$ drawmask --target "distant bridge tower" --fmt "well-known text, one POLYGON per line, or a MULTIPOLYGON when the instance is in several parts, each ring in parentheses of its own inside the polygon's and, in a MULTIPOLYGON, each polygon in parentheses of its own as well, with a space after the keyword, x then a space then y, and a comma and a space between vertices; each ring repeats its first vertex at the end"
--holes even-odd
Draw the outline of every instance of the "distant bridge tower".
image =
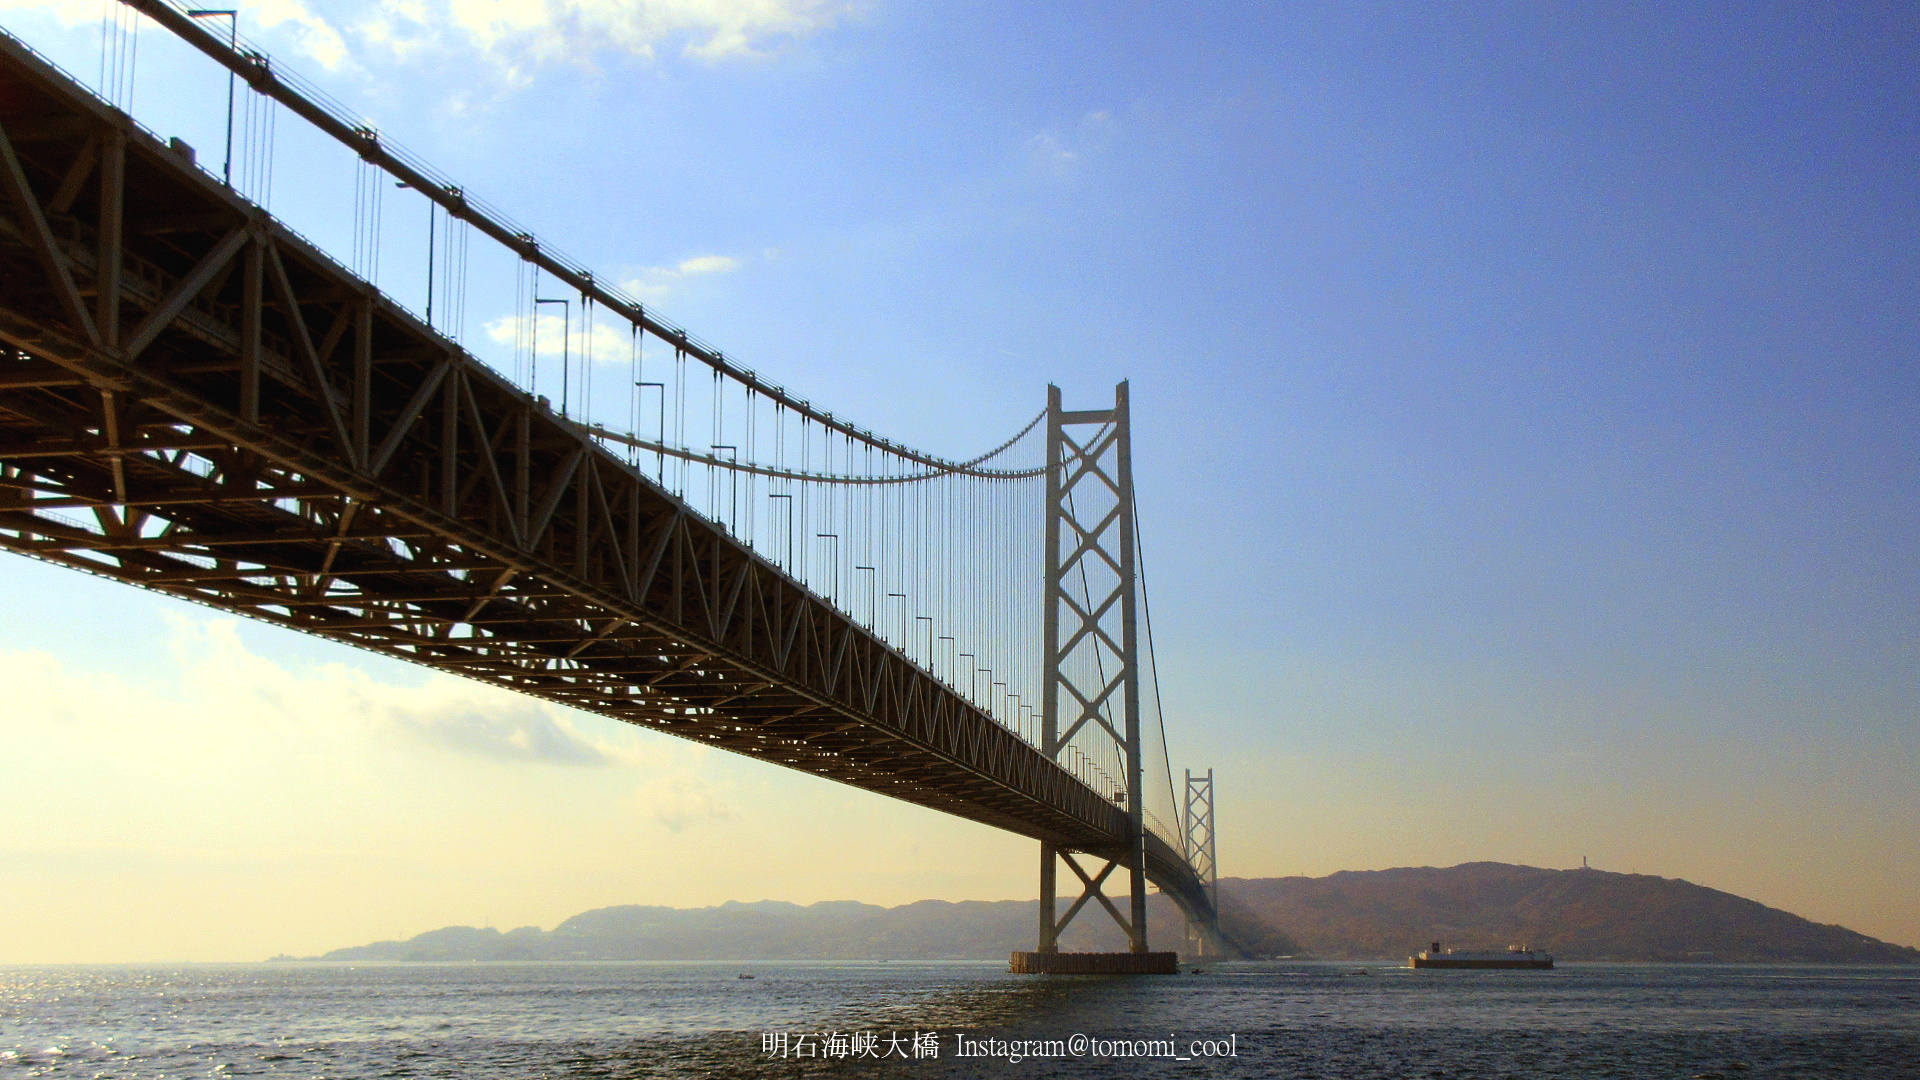
MULTIPOLYGON (((1196 775, 1190 770, 1186 770, 1182 828, 1187 856, 1202 882, 1216 917, 1220 911, 1215 841, 1214 792, 1213 770, 1209 768, 1204 775, 1196 775)), ((1206 955, 1209 937, 1204 928, 1189 922, 1189 936, 1195 943, 1197 954, 1206 955)))

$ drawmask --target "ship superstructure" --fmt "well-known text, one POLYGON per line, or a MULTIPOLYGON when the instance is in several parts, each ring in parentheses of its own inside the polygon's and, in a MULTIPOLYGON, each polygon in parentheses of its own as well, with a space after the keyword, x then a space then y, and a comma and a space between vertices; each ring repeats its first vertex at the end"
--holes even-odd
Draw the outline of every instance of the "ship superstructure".
POLYGON ((1552 969, 1554 964, 1552 955, 1544 950, 1535 950, 1526 945, 1513 945, 1502 951, 1459 951, 1443 948, 1436 940, 1428 950, 1417 953, 1408 959, 1412 968, 1453 969, 1526 969, 1537 970, 1552 969))

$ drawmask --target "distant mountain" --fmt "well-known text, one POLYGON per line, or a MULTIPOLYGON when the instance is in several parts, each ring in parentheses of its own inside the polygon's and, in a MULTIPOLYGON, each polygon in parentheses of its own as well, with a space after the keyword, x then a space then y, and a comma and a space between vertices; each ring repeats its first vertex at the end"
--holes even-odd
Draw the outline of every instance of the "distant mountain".
MULTIPOLYGON (((930 900, 889 908, 844 901, 799 905, 777 901, 735 902, 699 909, 629 906, 596 909, 569 918, 548 932, 532 926, 506 931, 449 926, 410 938, 336 950, 313 959, 407 961, 499 960, 576 960, 1005 959, 1012 950, 1033 948, 1039 906, 1034 901, 952 902, 930 900)), ((1062 948, 1072 951, 1124 951, 1124 936, 1097 905, 1089 905, 1062 936, 1062 948)), ((1229 911, 1224 920, 1230 934, 1264 952, 1296 952, 1292 939, 1229 911)), ((1149 922, 1156 947, 1180 950, 1184 925, 1172 903, 1157 894, 1150 896, 1149 922)))
POLYGON ((507 932, 450 926, 409 939, 334 950, 318 960, 612 960, 616 959, 711 960, 864 959, 954 959, 1003 957, 1015 943, 1033 936, 1038 906, 1033 902, 920 902, 891 909, 842 900, 803 906, 773 900, 695 909, 636 906, 607 907, 572 916, 548 932, 529 926, 507 932))
MULTIPOLYGON (((1699 960, 1797 962, 1920 963, 1920 951, 1873 939, 1838 926, 1821 925, 1737 896, 1678 880, 1591 870, 1552 870, 1494 863, 1338 873, 1322 878, 1222 879, 1222 926, 1252 954, 1348 958, 1401 958, 1435 940, 1462 948, 1526 943, 1549 949, 1564 960, 1699 960)), ((402 940, 335 950, 315 959, 409 961, 683 959, 738 960, 837 959, 1003 959, 1011 950, 1032 948, 1038 917, 1034 901, 927 901, 891 908, 844 901, 803 905, 764 901, 695 909, 623 906, 584 912, 547 931, 531 926, 509 931, 452 926, 402 940)), ((1118 929, 1097 906, 1083 911, 1063 939, 1061 948, 1078 951, 1124 949, 1118 929)), ((1149 920, 1157 948, 1182 949, 1182 923, 1169 900, 1151 896, 1149 920)))
POLYGON ((1331 958, 1398 957, 1437 941, 1460 948, 1529 944, 1548 949, 1563 960, 1920 963, 1920 950, 1890 944, 1836 925, 1824 925, 1721 891, 1677 879, 1585 869, 1557 870, 1484 862, 1441 868, 1411 868, 1337 873, 1324 877, 1222 880, 1223 906, 1241 907, 1244 920, 1285 928, 1309 954, 1331 958))

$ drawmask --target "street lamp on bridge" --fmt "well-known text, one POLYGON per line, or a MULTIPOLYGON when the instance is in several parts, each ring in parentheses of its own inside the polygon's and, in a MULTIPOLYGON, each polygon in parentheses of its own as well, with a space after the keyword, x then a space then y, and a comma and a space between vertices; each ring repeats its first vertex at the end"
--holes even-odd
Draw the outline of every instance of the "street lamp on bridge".
POLYGON ((793 513, 793 496, 789 493, 769 493, 768 499, 785 499, 788 512, 786 527, 786 556, 784 567, 790 573, 795 571, 793 560, 793 534, 794 530, 793 513))
POLYGON ((838 544, 840 535, 832 533, 818 533, 815 538, 834 541, 833 547, 832 564, 833 568, 831 590, 830 594, 837 605, 839 601, 838 593, 839 583, 839 575, 838 544))
MULTIPOLYGON (((233 143, 233 121, 235 104, 236 78, 234 70, 229 69, 225 145, 225 155, 223 161, 223 182, 227 187, 232 188, 231 168, 233 143)), ((190 18, 201 19, 225 17, 230 22, 229 48, 237 51, 237 9, 191 9, 186 13, 190 18)))
MULTIPOLYGON (((869 616, 867 624, 869 630, 877 629, 876 623, 877 617, 877 578, 869 576, 867 590, 869 601, 869 616)), ((877 572, 874 566, 854 566, 856 572, 863 571, 873 574, 877 572)))

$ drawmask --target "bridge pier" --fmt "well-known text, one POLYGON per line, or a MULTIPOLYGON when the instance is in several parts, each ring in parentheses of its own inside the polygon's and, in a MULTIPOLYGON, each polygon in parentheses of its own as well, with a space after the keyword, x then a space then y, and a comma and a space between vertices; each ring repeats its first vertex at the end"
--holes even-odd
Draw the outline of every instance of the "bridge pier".
POLYGON ((1040 881, 1040 902, 1038 908, 1038 952, 1049 954, 1057 951, 1058 921, 1056 889, 1057 883, 1057 857, 1055 845, 1042 841, 1041 846, 1040 881))
POLYGON ((1064 953, 1056 952, 1017 952, 1012 954, 1011 969, 1013 973, 1036 974, 1178 974, 1178 953, 1167 952, 1089 953, 1064 953))

